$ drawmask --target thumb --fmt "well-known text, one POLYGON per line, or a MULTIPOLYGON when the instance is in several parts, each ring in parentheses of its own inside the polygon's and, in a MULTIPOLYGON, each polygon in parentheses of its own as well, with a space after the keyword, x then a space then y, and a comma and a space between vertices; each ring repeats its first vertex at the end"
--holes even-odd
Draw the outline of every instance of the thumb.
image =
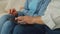
POLYGON ((15 20, 18 20, 18 18, 15 18, 15 20))
POLYGON ((24 19, 22 17, 18 17, 16 18, 15 19, 15 20, 19 20, 20 21, 24 19))

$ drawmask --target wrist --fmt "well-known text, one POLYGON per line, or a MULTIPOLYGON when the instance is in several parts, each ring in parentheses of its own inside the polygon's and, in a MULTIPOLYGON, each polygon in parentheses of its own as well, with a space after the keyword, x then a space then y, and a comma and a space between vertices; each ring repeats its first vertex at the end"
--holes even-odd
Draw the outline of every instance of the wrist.
POLYGON ((41 18, 42 17, 34 17, 33 21, 35 22, 33 23, 39 24, 43 24, 43 22, 41 18))

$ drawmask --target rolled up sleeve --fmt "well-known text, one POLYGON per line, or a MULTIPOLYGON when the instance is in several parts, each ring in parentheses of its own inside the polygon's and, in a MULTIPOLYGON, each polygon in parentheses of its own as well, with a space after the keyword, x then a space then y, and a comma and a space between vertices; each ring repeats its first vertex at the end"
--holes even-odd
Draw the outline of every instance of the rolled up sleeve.
POLYGON ((50 12, 47 12, 43 17, 42 15, 42 19, 45 25, 46 25, 51 29, 53 29, 55 26, 56 25, 53 20, 50 14, 50 12))

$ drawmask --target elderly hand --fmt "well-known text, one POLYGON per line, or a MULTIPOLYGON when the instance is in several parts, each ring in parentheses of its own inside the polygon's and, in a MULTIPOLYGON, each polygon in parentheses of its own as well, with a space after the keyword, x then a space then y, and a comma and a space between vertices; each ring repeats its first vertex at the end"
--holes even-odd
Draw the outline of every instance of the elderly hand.
POLYGON ((30 16, 20 16, 14 19, 19 21, 18 22, 18 23, 22 23, 23 22, 25 24, 34 24, 34 18, 30 16))

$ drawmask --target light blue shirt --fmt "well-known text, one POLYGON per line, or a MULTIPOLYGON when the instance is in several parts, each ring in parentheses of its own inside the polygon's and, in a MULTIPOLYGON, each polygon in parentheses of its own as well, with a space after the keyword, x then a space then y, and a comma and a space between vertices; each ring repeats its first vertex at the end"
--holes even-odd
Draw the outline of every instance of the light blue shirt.
POLYGON ((48 5, 51 0, 26 0, 25 7, 24 9, 26 10, 23 10, 24 14, 30 16, 43 16, 46 9, 48 5))

